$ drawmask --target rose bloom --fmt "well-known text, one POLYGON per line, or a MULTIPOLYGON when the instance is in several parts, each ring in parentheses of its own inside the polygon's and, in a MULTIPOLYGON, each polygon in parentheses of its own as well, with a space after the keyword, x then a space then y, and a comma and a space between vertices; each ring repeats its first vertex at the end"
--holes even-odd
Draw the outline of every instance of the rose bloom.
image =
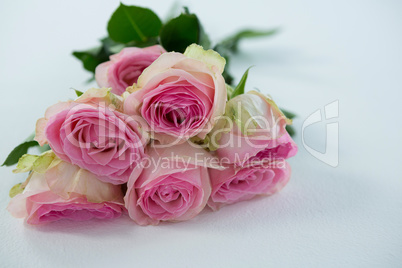
POLYGON ((158 58, 161 54, 166 52, 161 46, 157 45, 143 48, 131 47, 123 48, 119 53, 110 56, 110 61, 105 62, 97 66, 95 73, 95 79, 100 87, 112 88, 112 92, 118 95, 120 95, 125 92, 126 88, 136 83, 138 78, 143 71, 147 67, 158 58))
POLYGON ((261 165, 253 165, 242 168, 237 168, 233 165, 226 168, 225 170, 209 169, 212 190, 210 198, 207 205, 214 210, 216 210, 225 205, 231 204, 242 201, 247 200, 259 195, 271 195, 281 190, 286 185, 290 178, 291 172, 290 165, 284 161, 279 162, 265 163, 261 165))
POLYGON ((142 129, 139 122, 115 109, 122 105, 120 100, 107 89, 90 89, 79 98, 72 102, 59 103, 47 109, 44 118, 38 120, 35 139, 42 145, 48 143, 56 155, 63 160, 88 170, 97 175, 101 180, 115 184, 122 184, 127 182, 131 173, 144 156, 144 148, 148 141, 148 135, 142 129))
POLYGON ((133 173, 128 183, 128 187, 126 195, 124 199, 129 215, 134 221, 140 225, 156 225, 161 221, 182 221, 191 219, 201 212, 205 206, 210 195, 211 189, 207 167, 205 166, 208 161, 202 159, 206 159, 211 156, 203 149, 193 147, 186 143, 162 149, 157 149, 151 148, 149 151, 149 158, 143 171, 141 174, 133 173))
POLYGON ((285 129, 287 124, 291 124, 291 120, 287 119, 274 102, 258 92, 252 91, 245 94, 239 95, 229 101, 228 100, 225 116, 227 123, 223 128, 212 134, 212 140, 217 141, 217 148, 216 153, 220 158, 224 158, 228 163, 232 163, 241 166, 250 161, 273 161, 277 159, 286 159, 294 156, 297 152, 297 146, 285 129))
POLYGON ((130 115, 140 115, 147 121, 153 134, 153 138, 164 144, 176 142, 180 143, 194 136, 204 139, 207 133, 211 130, 215 123, 216 117, 221 116, 224 112, 227 96, 225 82, 222 76, 225 60, 216 52, 212 50, 205 51, 200 46, 193 44, 187 48, 184 54, 172 52, 163 54, 141 74, 136 85, 131 89, 132 93, 126 99, 124 105, 124 112, 130 115))
POLYGON ((44 173, 33 171, 24 184, 25 188, 22 193, 18 194, 12 198, 7 208, 14 217, 21 218, 26 218, 27 223, 34 225, 42 224, 64 219, 79 221, 89 220, 93 218, 104 219, 110 219, 118 217, 125 211, 121 187, 100 181, 95 175, 89 172, 71 164, 58 159, 54 161, 44 173))

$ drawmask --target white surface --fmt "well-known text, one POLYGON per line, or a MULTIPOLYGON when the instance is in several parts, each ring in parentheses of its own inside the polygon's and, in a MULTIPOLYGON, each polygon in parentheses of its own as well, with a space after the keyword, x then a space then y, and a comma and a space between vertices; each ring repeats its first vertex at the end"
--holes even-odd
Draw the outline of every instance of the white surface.
MULTIPOLYGON (((402 137, 400 118, 402 111, 400 103, 402 95, 402 3, 398 1, 351 0, 329 1, 312 0, 304 1, 263 1, 253 0, 234 2, 230 11, 225 11, 228 1, 205 0, 186 3, 202 19, 206 30, 215 40, 243 26, 282 26, 283 32, 272 39, 242 43, 243 53, 232 62, 232 69, 238 78, 249 65, 256 65, 249 74, 248 89, 256 87, 272 95, 281 106, 288 107, 300 114, 295 124, 299 132, 296 140, 300 146, 299 155, 290 161, 294 170, 291 181, 281 193, 269 198, 262 198, 224 208, 215 214, 207 210, 192 221, 175 224, 163 224, 157 227, 138 227, 126 217, 112 221, 94 221, 82 223, 61 222, 38 228, 27 226, 20 220, 12 218, 5 209, 9 200, 8 191, 11 186, 24 179, 24 175, 13 175, 10 168, 0 168, 0 267, 76 267, 85 265, 89 267, 118 267, 124 264, 136 267, 301 267, 402 267, 402 173, 400 168, 402 137), (340 164, 336 169, 326 165, 311 156, 300 144, 300 128, 303 120, 310 114, 334 100, 340 100, 340 164)), ((89 87, 83 83, 89 76, 69 53, 74 49, 85 49, 105 34, 105 25, 112 11, 118 6, 118 1, 0 1, 0 41, 1 123, 0 160, 33 130, 36 119, 41 117, 46 107, 57 101, 75 96, 70 88, 84 89, 89 87)), ((325 123, 310 126, 305 132, 307 144, 324 149, 325 123)), ((166 13, 171 1, 135 1, 139 5, 152 7, 162 18, 166 13)))

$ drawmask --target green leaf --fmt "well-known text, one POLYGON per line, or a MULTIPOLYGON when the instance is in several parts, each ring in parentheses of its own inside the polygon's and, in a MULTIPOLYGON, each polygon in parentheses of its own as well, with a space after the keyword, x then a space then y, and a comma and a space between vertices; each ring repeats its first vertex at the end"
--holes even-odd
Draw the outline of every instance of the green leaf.
POLYGON ((85 93, 81 92, 83 91, 75 90, 75 92, 77 96, 78 97, 79 97, 85 93))
MULTIPOLYGON (((282 113, 289 119, 292 119, 296 117, 296 114, 287 110, 283 109, 281 109, 282 113)), ((296 133, 296 132, 293 126, 289 125, 287 125, 286 128, 287 131, 292 138, 296 133)))
POLYGON ((245 89, 245 85, 248 77, 248 73, 251 67, 249 67, 245 72, 242 77, 239 83, 236 87, 231 96, 231 98, 233 98, 239 95, 244 94, 245 89))
POLYGON ((104 47, 103 46, 95 48, 85 51, 77 51, 73 52, 73 55, 83 63, 84 70, 85 69, 93 73, 94 73, 96 68, 99 64, 108 60, 109 60, 108 54, 105 51, 104 47))
POLYGON ((210 41, 208 37, 205 33, 199 20, 195 14, 189 14, 187 9, 185 9, 185 13, 183 13, 177 17, 172 19, 163 26, 160 35, 160 40, 163 47, 168 51, 174 51, 183 53, 188 46, 194 43, 201 45, 205 49, 210 49, 210 41))
POLYGON ((277 29, 263 30, 258 30, 246 29, 239 32, 225 39, 217 45, 223 46, 228 50, 234 53, 238 52, 238 46, 240 41, 244 39, 254 38, 261 37, 265 37, 270 36, 275 34, 280 30, 276 28, 277 29))
POLYGON ((289 125, 287 125, 286 128, 287 131, 292 138, 296 133, 296 132, 293 126, 289 125))
POLYGON ((29 148, 34 147, 39 145, 37 141, 26 141, 14 148, 10 154, 8 156, 2 166, 10 166, 16 164, 20 158, 21 157, 25 154, 27 153, 29 148))
POLYGON ((140 41, 145 42, 149 37, 158 37, 162 25, 161 21, 157 15, 153 11, 149 9, 135 6, 127 6, 121 3, 111 17, 108 23, 107 30, 111 39, 117 42, 124 43, 128 43, 132 41, 140 41))
POLYGON ((147 41, 144 42, 140 41, 132 41, 124 45, 127 47, 137 47, 142 48, 152 46, 158 44, 159 44, 158 38, 156 37, 150 37, 152 38, 148 38, 147 41))
POLYGON ((196 16, 187 14, 181 14, 181 15, 171 20, 165 24, 161 31, 160 37, 162 46, 168 51, 174 51, 183 53, 187 47, 193 43, 198 43, 198 20, 196 16))
POLYGON ((292 119, 296 117, 296 113, 295 115, 294 113, 284 109, 281 109, 281 110, 286 117, 290 119, 292 119))

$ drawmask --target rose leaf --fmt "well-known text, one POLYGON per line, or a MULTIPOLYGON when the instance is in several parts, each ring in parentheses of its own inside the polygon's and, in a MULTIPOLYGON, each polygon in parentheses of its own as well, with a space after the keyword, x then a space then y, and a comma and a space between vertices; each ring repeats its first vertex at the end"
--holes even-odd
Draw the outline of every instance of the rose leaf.
POLYGON ((22 143, 13 149, 6 159, 2 165, 3 166, 11 166, 17 163, 20 158, 27 153, 29 148, 37 146, 39 146, 38 142, 36 141, 30 140, 32 141, 27 141, 22 143))
POLYGON ((110 38, 117 42, 124 43, 128 43, 132 41, 140 41, 145 42, 149 38, 158 36, 161 28, 162 27, 162 23, 158 16, 150 9, 134 6, 127 6, 121 3, 119 7, 115 11, 108 22, 107 29, 110 38))
POLYGON ((162 27, 160 35, 160 40, 163 47, 168 51, 173 51, 183 53, 187 47, 194 43, 201 45, 205 49, 210 49, 210 41, 208 37, 204 31, 202 26, 199 20, 195 14, 190 14, 186 7, 184 13, 175 18, 174 18, 169 21, 162 27))
POLYGON ((251 67, 249 67, 245 72, 242 77, 239 83, 234 90, 232 94, 231 98, 233 98, 239 95, 244 94, 245 90, 245 85, 248 77, 248 73, 251 67))

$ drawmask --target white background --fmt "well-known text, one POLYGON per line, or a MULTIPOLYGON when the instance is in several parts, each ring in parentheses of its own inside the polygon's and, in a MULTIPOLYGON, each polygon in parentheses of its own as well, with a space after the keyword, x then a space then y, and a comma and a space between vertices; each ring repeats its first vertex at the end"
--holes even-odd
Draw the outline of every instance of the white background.
MULTIPOLYGON (((402 2, 389 0, 285 1, 260 0, 234 1, 203 0, 184 3, 201 18, 208 33, 216 40, 244 26, 281 27, 283 32, 270 39, 244 42, 241 47, 243 52, 232 61, 232 69, 238 79, 248 66, 256 65, 250 72, 247 89, 257 88, 272 95, 278 104, 297 112, 299 116, 295 123, 298 133, 299 154, 292 160, 293 175, 287 187, 279 194, 223 208, 217 214, 207 210, 191 221, 154 227, 138 227, 126 217, 111 221, 94 221, 79 223, 64 221, 41 227, 29 227, 21 220, 12 218, 5 209, 9 200, 8 192, 12 185, 24 180, 24 175, 13 175, 10 168, 0 168, 0 266, 11 267, 105 267, 127 265, 137 267, 319 267, 402 267, 402 190, 401 153, 402 41, 402 2), (303 121, 309 114, 338 99, 340 117, 330 122, 339 122, 339 167, 333 168, 312 157, 301 145, 300 129, 303 121)), ((46 107, 58 101, 74 97, 71 87, 83 90, 91 86, 83 82, 90 77, 71 55, 72 50, 85 49, 95 45, 96 39, 105 35, 107 22, 118 1, 0 1, 0 116, 1 120, 0 161, 4 160, 9 151, 32 132, 36 120, 43 115, 46 107)), ((323 151, 325 147, 325 122, 308 127, 305 132, 307 145, 323 151)), ((136 5, 152 7, 163 19, 172 3, 165 1, 135 1, 136 5)))

